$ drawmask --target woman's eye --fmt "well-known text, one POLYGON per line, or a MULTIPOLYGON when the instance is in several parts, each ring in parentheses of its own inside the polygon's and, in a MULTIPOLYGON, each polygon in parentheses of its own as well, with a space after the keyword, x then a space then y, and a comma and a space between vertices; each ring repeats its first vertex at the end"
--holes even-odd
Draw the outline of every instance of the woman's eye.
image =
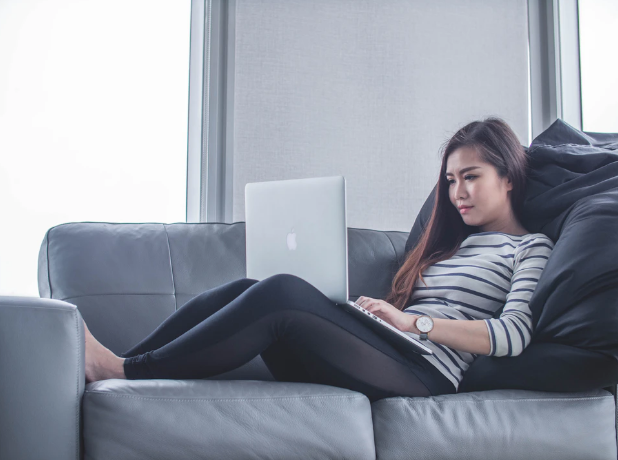
MULTIPOLYGON (((472 178, 470 179, 477 177, 473 175, 467 175, 463 177, 465 178, 463 179, 465 179, 472 178)), ((450 185, 455 182, 452 180, 448 180, 449 185, 450 185)))

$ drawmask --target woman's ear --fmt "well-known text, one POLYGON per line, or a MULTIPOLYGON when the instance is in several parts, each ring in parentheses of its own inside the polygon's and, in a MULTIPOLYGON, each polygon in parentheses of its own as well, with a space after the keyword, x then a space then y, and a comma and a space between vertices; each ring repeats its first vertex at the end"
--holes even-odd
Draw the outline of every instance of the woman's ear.
POLYGON ((506 183, 507 191, 511 191, 513 188, 513 184, 511 180, 507 175, 506 177, 506 183))

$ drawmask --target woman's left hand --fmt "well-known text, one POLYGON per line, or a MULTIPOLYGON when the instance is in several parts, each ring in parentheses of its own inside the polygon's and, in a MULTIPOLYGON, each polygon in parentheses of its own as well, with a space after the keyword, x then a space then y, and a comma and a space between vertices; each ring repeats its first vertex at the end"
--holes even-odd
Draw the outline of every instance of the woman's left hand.
POLYGON ((404 332, 413 332, 414 326, 414 321, 417 316, 406 313, 396 308, 390 304, 380 299, 375 299, 363 296, 361 296, 356 301, 357 304, 376 316, 400 330, 404 332))

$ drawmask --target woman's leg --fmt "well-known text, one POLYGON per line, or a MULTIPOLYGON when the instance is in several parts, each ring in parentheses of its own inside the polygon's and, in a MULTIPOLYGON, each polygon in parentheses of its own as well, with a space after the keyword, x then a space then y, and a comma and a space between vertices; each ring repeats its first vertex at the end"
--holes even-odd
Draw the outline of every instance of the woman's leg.
POLYGON ((232 370, 248 362, 260 353, 277 380, 327 384, 363 392, 372 400, 395 395, 430 396, 431 375, 426 366, 432 366, 423 357, 408 358, 359 320, 335 304, 311 284, 295 276, 284 274, 270 277, 249 287, 231 302, 162 347, 125 359, 124 368, 127 379, 154 378, 204 378, 232 370))
POLYGON ((229 303, 254 284, 260 281, 248 278, 241 278, 208 290, 198 295, 187 302, 167 318, 152 332, 145 338, 125 352, 117 355, 124 358, 135 356, 159 348, 175 339, 229 303))
MULTIPOLYGON (((432 392, 418 374, 425 371, 420 366, 416 369, 407 363, 403 363, 377 349, 343 328, 318 316, 301 312, 294 312, 299 325, 295 331, 297 340, 303 344, 286 350, 286 344, 281 341, 275 342, 260 355, 277 381, 284 381, 316 383, 350 389, 367 395, 371 402, 387 397, 398 396, 431 396, 432 392), (288 360, 282 360, 278 354, 273 357, 273 353, 289 353, 288 360)), ((352 320, 357 320, 349 315, 352 320)))

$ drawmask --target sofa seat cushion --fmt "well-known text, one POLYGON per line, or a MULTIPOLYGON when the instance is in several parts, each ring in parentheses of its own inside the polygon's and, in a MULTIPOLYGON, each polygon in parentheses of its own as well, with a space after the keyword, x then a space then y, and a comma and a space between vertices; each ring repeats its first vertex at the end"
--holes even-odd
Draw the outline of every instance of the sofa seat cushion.
POLYGON ((386 398, 372 403, 377 458, 382 460, 401 459, 450 459, 501 460, 542 458, 546 460, 617 459, 614 395, 604 390, 570 393, 499 389, 495 390, 413 398, 407 397, 386 398))
POLYGON ((202 459, 287 459, 296 458, 333 459, 376 459, 370 402, 365 395, 348 389, 318 384, 295 382, 271 382, 256 380, 174 380, 168 379, 134 380, 110 379, 86 384, 83 400, 83 432, 85 457, 91 460, 159 459, 163 460, 202 459))

